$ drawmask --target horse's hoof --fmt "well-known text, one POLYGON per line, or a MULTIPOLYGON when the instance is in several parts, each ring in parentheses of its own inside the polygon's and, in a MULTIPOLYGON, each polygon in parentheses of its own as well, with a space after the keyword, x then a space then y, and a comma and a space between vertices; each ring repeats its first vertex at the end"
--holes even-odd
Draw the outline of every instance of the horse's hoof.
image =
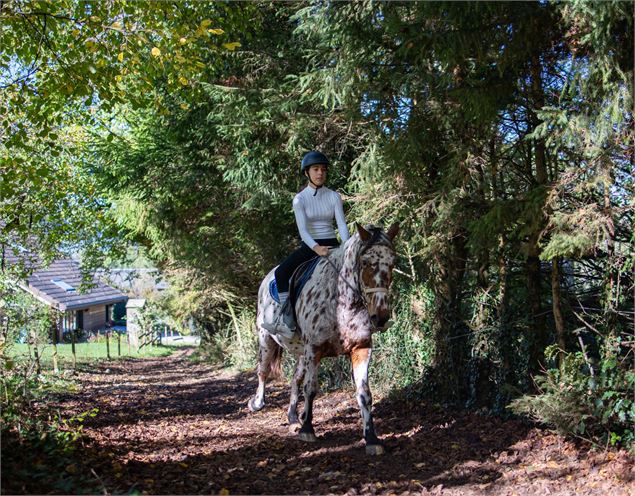
POLYGON ((293 424, 289 424, 288 429, 290 434, 298 434, 301 427, 302 426, 298 423, 291 423, 293 424))
POLYGON ((317 441, 317 437, 313 433, 301 432, 298 434, 298 438, 303 441, 306 442, 312 443, 317 441))
POLYGON ((252 412, 256 412, 262 410, 263 406, 264 408, 264 403, 260 406, 259 407, 255 405, 254 400, 254 398, 251 398, 248 402, 248 409, 252 412))
POLYGON ((385 453, 385 451, 384 447, 380 444, 374 444, 372 445, 366 445, 365 450, 366 450, 366 454, 371 455, 381 455, 385 453))

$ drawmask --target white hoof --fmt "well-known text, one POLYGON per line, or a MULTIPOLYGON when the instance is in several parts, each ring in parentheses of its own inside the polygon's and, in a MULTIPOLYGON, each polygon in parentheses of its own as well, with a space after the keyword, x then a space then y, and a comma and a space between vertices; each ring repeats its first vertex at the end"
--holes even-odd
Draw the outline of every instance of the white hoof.
POLYGON ((310 433, 305 433, 301 432, 298 434, 298 438, 303 441, 306 442, 312 443, 317 441, 317 437, 314 434, 310 433))
POLYGON ((381 455, 385 453, 385 450, 383 446, 378 444, 374 444, 376 445, 366 445, 365 450, 366 450, 366 454, 371 455, 381 455))
POLYGON ((262 410, 263 406, 264 408, 264 403, 259 406, 255 404, 254 398, 251 398, 248 402, 248 409, 252 412, 256 412, 262 410))

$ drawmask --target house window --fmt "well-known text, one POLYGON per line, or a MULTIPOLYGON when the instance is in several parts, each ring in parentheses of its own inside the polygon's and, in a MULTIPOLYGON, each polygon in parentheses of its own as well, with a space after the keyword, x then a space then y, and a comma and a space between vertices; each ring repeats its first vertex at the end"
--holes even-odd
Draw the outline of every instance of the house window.
POLYGON ((63 332, 71 331, 76 329, 77 317, 77 313, 74 311, 68 311, 64 314, 63 325, 63 332))

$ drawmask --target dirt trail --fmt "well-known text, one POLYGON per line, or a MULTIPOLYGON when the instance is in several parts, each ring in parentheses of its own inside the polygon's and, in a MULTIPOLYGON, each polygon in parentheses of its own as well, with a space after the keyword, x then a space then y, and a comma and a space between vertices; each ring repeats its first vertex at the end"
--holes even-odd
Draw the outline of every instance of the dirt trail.
POLYGON ((245 405, 257 386, 254 374, 230 374, 207 365, 190 363, 187 349, 170 357, 125 361, 101 365, 90 373, 81 374, 82 391, 62 399, 58 405, 67 415, 99 407, 99 414, 85 422, 86 442, 78 461, 84 471, 92 469, 109 493, 190 494, 209 493, 238 494, 351 494, 400 493, 458 495, 480 494, 505 495, 575 494, 620 495, 635 494, 633 460, 624 452, 593 452, 546 431, 530 428, 523 424, 469 413, 443 411, 404 401, 376 400, 374 409, 377 431, 387 447, 387 454, 377 457, 366 456, 360 437, 361 423, 352 390, 323 395, 315 402, 315 428, 320 441, 310 446, 295 439, 286 426, 287 383, 274 381, 268 388, 268 407, 257 413, 249 413, 245 405))

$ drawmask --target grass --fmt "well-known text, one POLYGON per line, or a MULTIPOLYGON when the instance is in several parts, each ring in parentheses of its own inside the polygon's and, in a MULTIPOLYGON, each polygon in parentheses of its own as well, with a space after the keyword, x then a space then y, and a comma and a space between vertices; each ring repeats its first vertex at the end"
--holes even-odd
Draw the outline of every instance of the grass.
MULTIPOLYGON (((117 341, 110 341, 110 359, 115 360, 122 358, 137 358, 159 356, 169 356, 175 347, 169 346, 146 346, 137 351, 128 347, 127 343, 122 342, 119 350, 117 341)), ((108 359, 108 350, 105 342, 95 342, 91 343, 79 343, 75 344, 77 364, 84 364, 108 359)), ((57 344, 58 367, 63 368, 71 368, 73 364, 72 344, 57 344)), ((51 344, 38 346, 38 351, 43 368, 52 367, 54 348, 51 344)), ((33 356, 33 350, 26 344, 12 344, 7 351, 10 356, 27 358, 33 356)))

